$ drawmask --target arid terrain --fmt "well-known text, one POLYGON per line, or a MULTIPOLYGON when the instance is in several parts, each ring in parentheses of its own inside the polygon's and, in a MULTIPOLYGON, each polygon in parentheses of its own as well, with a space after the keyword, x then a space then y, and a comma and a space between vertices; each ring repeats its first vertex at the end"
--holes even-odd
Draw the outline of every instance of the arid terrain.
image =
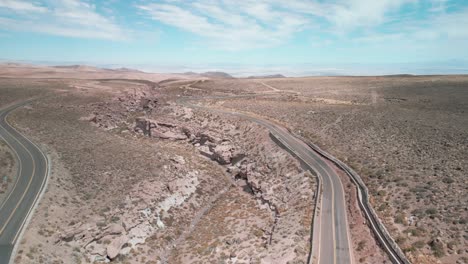
MULTIPOLYGON (((413 263, 468 263, 467 157, 468 153, 468 76, 424 76, 281 78, 244 79, 220 78, 223 74, 152 74, 128 70, 104 70, 88 67, 38 67, 19 65, 2 65, 0 69, 0 107, 29 98, 37 99, 9 115, 10 122, 43 149, 53 164, 46 191, 18 247, 16 263, 226 263, 307 263, 311 247, 311 231, 317 196, 317 178, 299 163, 297 159, 275 142, 267 129, 242 117, 223 114, 206 109, 230 110, 248 114, 278 123, 344 161, 359 173, 370 190, 372 204, 386 227, 413 263), (186 98, 205 108, 188 107, 183 103, 186 98)), ((356 189, 346 174, 336 168, 344 185, 355 263, 390 263, 384 252, 377 244, 356 201, 356 189)), ((14 159, 3 159, 11 153, 0 141, 1 175, 14 171, 14 159)))
POLYGON ((223 102, 223 107, 261 114, 284 124, 307 139, 318 144, 357 170, 364 179, 372 194, 371 200, 379 215, 402 248, 415 262, 432 263, 439 259, 444 263, 467 262, 467 242, 466 223, 468 217, 466 192, 467 184, 466 178, 468 149, 468 76, 442 76, 412 77, 392 76, 388 77, 345 77, 282 79, 262 80, 277 89, 298 92, 286 97, 277 97, 231 100, 223 102))
MULTIPOLYGON (((157 83, 121 80, 86 81, 78 80, 44 80, 33 79, 24 81, 23 90, 36 86, 42 97, 11 115, 12 122, 50 154, 53 166, 48 188, 22 242, 16 259, 18 263, 54 262, 87 262, 111 260, 118 263, 157 263, 161 261, 172 263, 203 263, 221 261, 305 262, 309 252, 315 181, 312 175, 302 169, 297 161, 273 142, 265 129, 238 118, 222 117, 201 111, 195 113, 190 109, 175 105, 172 93, 153 87, 157 83), (48 83, 47 88, 41 86, 42 81, 48 83)), ((16 79, 4 79, 1 87, 8 87, 17 83, 16 79)), ((10 101, 18 100, 12 95, 10 101)))

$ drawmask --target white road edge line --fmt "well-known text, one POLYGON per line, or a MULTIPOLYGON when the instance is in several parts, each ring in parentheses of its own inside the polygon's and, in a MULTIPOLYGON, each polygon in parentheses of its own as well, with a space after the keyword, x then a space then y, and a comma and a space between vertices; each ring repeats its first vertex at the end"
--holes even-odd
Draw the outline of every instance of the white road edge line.
POLYGON ((19 242, 23 236, 27 226, 28 226, 32 218, 32 217, 38 206, 40 201, 45 193, 46 190, 48 185, 49 177, 50 179, 51 164, 49 156, 48 155, 44 157, 46 157, 47 167, 47 171, 46 176, 41 187, 41 190, 36 197, 33 207, 29 210, 28 215, 23 222, 20 231, 17 235, 15 239, 14 245, 10 258, 9 264, 14 264, 14 259, 17 253, 19 246, 18 240, 19 242))
POLYGON ((321 233, 321 213, 323 197, 322 196, 322 177, 320 173, 312 166, 298 153, 285 142, 279 135, 274 128, 272 132, 268 127, 266 127, 274 137, 284 145, 288 150, 292 152, 305 164, 316 174, 317 182, 317 193, 315 197, 315 203, 313 221, 310 240, 311 244, 310 253, 308 257, 309 260, 308 263, 309 264, 317 263, 320 259, 320 249, 321 245, 320 241, 321 233), (317 207, 320 203, 320 208, 317 207), (316 242, 318 241, 318 243, 313 243, 316 242))
POLYGON ((14 246, 10 257, 9 264, 13 264, 16 253, 19 247, 17 241, 23 236, 26 229, 25 226, 29 225, 33 215, 33 213, 36 209, 46 190, 45 186, 47 186, 50 174, 51 168, 51 163, 48 155, 45 155, 41 149, 36 144, 29 140, 29 139, 16 129, 8 122, 7 117, 10 113, 5 116, 5 120, 8 125, 30 143, 36 147, 44 158, 46 162, 47 167, 47 171, 44 179, 41 186, 41 190, 36 196, 32 206, 29 210, 27 216, 23 221, 20 229, 17 233, 13 242, 14 246))
MULTIPOLYGON (((312 144, 314 146, 308 145, 313 149, 320 154, 336 164, 340 168, 351 178, 352 182, 356 185, 358 192, 358 199, 359 203, 363 208, 367 208, 366 207, 363 202, 371 203, 368 200, 364 201, 361 189, 359 184, 350 171, 344 166, 342 162, 330 154, 324 151, 316 145, 312 144)), ((365 209, 363 209, 364 212, 368 221, 371 225, 373 230, 378 230, 383 232, 389 234, 388 229, 387 231, 385 227, 381 222, 379 227, 376 227, 373 222, 374 221, 370 221, 372 212, 369 212, 365 209)), ((405 259, 401 262, 398 260, 399 256, 397 256, 392 252, 394 249, 389 247, 386 243, 382 243, 378 242, 385 247, 387 252, 393 259, 397 263, 406 263, 405 259)), ((374 232, 382 241, 386 240, 381 236, 380 232, 374 232)), ((376 221, 380 222, 380 218, 376 217, 376 221)), ((369 210, 374 210, 369 204, 369 210)), ((392 237, 388 235, 391 240, 395 243, 392 237)))
POLYGON ((22 163, 20 157, 19 159, 19 155, 16 150, 12 147, 10 143, 8 143, 4 137, 0 135, 0 139, 4 139, 2 140, 8 145, 11 150, 15 155, 15 158, 19 166, 18 165, 17 172, 17 176, 14 184, 12 188, 8 194, 5 199, 0 206, 0 210, 2 209, 7 202, 14 191, 15 190, 20 178, 21 178, 22 170, 22 163))
MULTIPOLYGON (((409 263, 404 254, 398 246, 386 228, 378 217, 370 204, 369 200, 363 201, 362 192, 360 186, 350 171, 343 166, 347 166, 346 165, 331 155, 321 149, 317 146, 313 144, 311 145, 304 141, 299 137, 292 133, 293 136, 302 141, 311 148, 315 152, 336 164, 340 168, 350 177, 352 181, 356 186, 358 193, 358 200, 362 210, 366 216, 366 218, 370 223, 372 227, 373 233, 378 236, 380 240, 378 244, 382 244, 386 251, 389 255, 394 263, 409 263), (390 241, 396 246, 396 250, 392 245, 387 245, 387 236, 390 241), (371 219, 374 218, 377 222, 377 228, 371 219), (385 237, 384 239, 380 233, 381 231, 385 237), (365 202, 370 206, 367 207, 365 206, 365 202), (375 214, 375 218, 370 216, 375 214), (402 261, 398 260, 402 257, 402 261), (396 255, 392 252, 395 251, 396 255), (366 209, 368 207, 369 211, 366 209)), ((220 111, 222 112, 236 116, 243 115, 247 115, 235 111, 231 112, 220 111)), ((189 104, 189 107, 200 108, 210 111, 211 109, 201 106, 197 105, 189 104)), ((348 231, 348 241, 350 241, 349 230, 348 231)), ((353 250, 352 245, 350 245, 350 250, 353 250)), ((364 188, 367 189, 367 188, 364 184, 364 188)), ((210 99, 209 97, 204 99, 210 99)))
MULTIPOLYGON (((243 113, 232 111, 234 112, 228 112, 221 110, 219 110, 223 113, 241 117, 241 118, 245 118, 258 124, 264 127, 288 149, 293 152, 296 156, 319 175, 319 173, 302 157, 302 151, 297 151, 290 147, 288 143, 287 143, 278 136, 281 134, 275 127, 267 123, 260 122, 264 120, 249 117, 249 116, 243 113), (298 153, 301 152, 301 154, 298 153)), ((335 249, 336 251, 336 242, 334 221, 334 215, 332 212, 333 223, 332 228, 333 226, 333 238, 335 249)), ((213 110, 202 106, 197 106, 189 103, 189 107, 191 106, 197 108, 201 108, 209 111, 213 110)), ((291 134, 295 139, 301 142, 310 148, 308 144, 299 139, 292 134, 291 134)), ((330 178, 330 176, 327 171, 327 170, 323 168, 320 164, 317 164, 327 175, 330 178)), ((320 261, 320 242, 319 243, 318 256, 317 261, 320 261)), ((332 208, 334 208, 334 195, 332 195, 332 208)), ((336 252, 334 252, 334 263, 336 263, 336 252)), ((320 198, 322 204, 323 196, 323 192, 320 198)), ((350 246, 349 250, 353 250, 352 245, 348 245, 350 246)), ((312 236, 314 236, 315 230, 312 230, 312 236)), ((304 152, 308 157, 309 153, 304 152)), ((321 227, 318 231, 321 232, 321 227)), ((313 259, 313 255, 310 259, 311 260, 313 259)), ((349 234, 349 230, 346 232, 349 234)), ((333 185, 331 178, 330 180, 333 185)), ((318 239, 320 240, 320 235, 318 239)), ((348 239, 349 242, 349 235, 348 239)), ((334 212, 334 210, 331 211, 334 212)))

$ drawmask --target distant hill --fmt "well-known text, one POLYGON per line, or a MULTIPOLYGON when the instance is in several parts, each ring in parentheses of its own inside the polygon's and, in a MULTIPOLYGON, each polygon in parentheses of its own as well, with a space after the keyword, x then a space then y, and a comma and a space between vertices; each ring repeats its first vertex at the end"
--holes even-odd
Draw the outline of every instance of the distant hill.
POLYGON ((65 69, 76 69, 80 67, 80 65, 67 65, 63 66, 59 65, 57 66, 52 66, 52 68, 65 69))
POLYGON ((394 74, 390 75, 382 75, 385 77, 416 77, 415 75, 409 74, 394 74))
POLYGON ((252 76, 246 77, 249 79, 258 79, 275 78, 287 78, 287 77, 281 74, 274 74, 272 75, 266 75, 256 76, 252 76))
POLYGON ((113 69, 107 68, 100 68, 91 66, 83 65, 60 65, 56 66, 52 66, 52 68, 59 69, 63 69, 81 71, 96 71, 113 72, 132 73, 143 73, 142 71, 134 69, 122 67, 123 68, 117 68, 113 69))
POLYGON ((218 78, 229 79, 233 79, 234 77, 227 73, 223 72, 218 72, 212 71, 214 72, 206 72, 201 74, 202 76, 210 78, 218 78))
POLYGON ((143 73, 145 72, 136 69, 121 67, 123 68, 110 69, 111 71, 122 72, 130 72, 139 73, 143 73))
POLYGON ((199 76, 216 79, 233 79, 234 77, 229 74, 224 72, 211 71, 209 72, 200 73, 190 72, 186 72, 182 74, 186 75, 195 76, 199 76))
POLYGON ((52 66, 52 68, 61 69, 67 69, 83 71, 100 71, 104 70, 96 67, 83 65, 60 65, 58 66, 52 66))

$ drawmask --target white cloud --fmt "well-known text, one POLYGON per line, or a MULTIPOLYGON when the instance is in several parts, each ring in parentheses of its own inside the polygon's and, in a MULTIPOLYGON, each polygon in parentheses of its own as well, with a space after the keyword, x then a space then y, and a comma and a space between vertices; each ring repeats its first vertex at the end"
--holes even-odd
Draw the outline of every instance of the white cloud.
MULTIPOLYGON (((426 41, 440 43, 439 41, 448 41, 453 43, 457 43, 461 41, 468 42, 468 28, 460 25, 468 25, 468 8, 464 8, 448 14, 444 9, 438 11, 434 14, 431 14, 428 19, 423 20, 415 18, 398 23, 389 28, 390 33, 380 33, 377 31, 373 31, 365 36, 357 39, 361 42, 365 42, 374 43, 390 41, 399 42, 403 42, 423 43, 426 41)), ((432 8, 430 12, 434 12, 432 8)))
POLYGON ((403 5, 414 2, 416 0, 380 0, 376 1, 370 0, 350 0, 334 6, 331 13, 328 18, 338 29, 345 30, 350 30, 361 27, 370 28, 377 26, 383 23, 388 19, 391 12, 398 11, 403 5))
MULTIPOLYGON (((468 28, 461 25, 468 25, 468 9, 452 8, 448 11, 453 2, 448 0, 408 0, 260 0, 193 0, 189 1, 173 0, 144 1, 140 0, 138 5, 128 4, 129 11, 140 11, 145 17, 192 33, 197 36, 200 45, 226 50, 236 50, 277 46, 288 42, 299 32, 306 32, 308 39, 315 39, 324 45, 331 45, 341 42, 360 44, 379 45, 383 43, 397 42, 402 43, 429 41, 456 41, 468 39, 468 28), (425 18, 418 17, 414 11, 425 14, 425 18)), ((99 3, 99 12, 92 0, 0 0, 0 29, 41 33, 72 37, 118 40, 125 40, 129 38, 128 25, 123 27, 116 22, 114 18, 103 15, 112 13, 119 10, 113 8, 114 0, 99 3)), ((149 31, 159 32, 159 28, 148 20, 136 20, 134 24, 133 37, 142 31, 142 23, 146 25, 144 35, 149 31)))
POLYGON ((20 11, 16 16, 0 17, 0 28, 10 30, 33 32, 37 32, 55 35, 83 38, 92 38, 101 39, 120 40, 125 39, 125 35, 122 29, 112 20, 103 16, 97 12, 94 6, 86 2, 78 0, 48 0, 41 5, 24 1, 14 0, 0 0, 0 9, 5 8, 20 11))
POLYGON ((256 1, 245 1, 241 2, 233 1, 208 1, 201 0, 189 3, 169 2, 162 4, 149 4, 137 6, 139 9, 144 11, 153 19, 169 25, 177 27, 200 36, 209 38, 212 42, 212 46, 232 50, 263 47, 277 45, 289 39, 293 34, 301 29, 305 25, 310 22, 301 15, 289 12, 285 12, 275 11, 270 5, 256 1))
POLYGON ((388 21, 391 14, 407 4, 416 2, 418 0, 338 0, 326 2, 315 0, 245 0, 241 1, 233 0, 197 0, 188 2, 167 0, 162 3, 142 4, 137 7, 144 11, 153 19, 161 22, 196 34, 209 39, 218 46, 227 49, 237 49, 273 46, 286 42, 296 33, 312 27, 316 28, 321 27, 320 32, 330 32, 341 35, 348 34, 356 29, 365 28, 372 28, 388 21))
POLYGON ((40 13, 48 11, 45 7, 29 2, 17 0, 0 0, 0 8, 6 8, 14 11, 21 12, 38 12, 40 13))
POLYGON ((311 16, 324 19, 331 28, 337 33, 348 33, 353 30, 362 27, 374 27, 386 22, 392 18, 392 13, 401 9, 404 5, 417 3, 419 0, 342 0, 326 1, 290 0, 286 1, 278 0, 265 1, 269 2, 287 9, 288 11, 303 14, 307 14, 311 16))

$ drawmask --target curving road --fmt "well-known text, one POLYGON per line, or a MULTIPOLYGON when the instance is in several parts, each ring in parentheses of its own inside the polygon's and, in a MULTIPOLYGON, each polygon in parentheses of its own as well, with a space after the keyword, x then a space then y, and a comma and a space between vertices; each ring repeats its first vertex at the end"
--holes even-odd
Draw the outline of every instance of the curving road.
POLYGON ((322 195, 319 207, 320 212, 317 226, 318 238, 319 242, 316 249, 311 263, 330 264, 342 264, 353 263, 352 253, 352 249, 349 232, 349 225, 347 219, 346 205, 343 186, 339 177, 336 173, 323 159, 319 154, 314 151, 306 144, 292 135, 285 129, 270 122, 264 120, 242 115, 243 117, 260 124, 264 126, 288 149, 298 158, 320 177, 322 184, 322 195))
POLYGON ((312 246, 307 264, 329 264, 354 263, 352 244, 350 239, 349 228, 346 211, 345 193, 340 178, 328 162, 332 163, 345 172, 357 187, 359 205, 369 222, 369 226, 374 233, 378 242, 387 253, 392 263, 399 264, 406 264, 410 263, 402 251, 390 235, 369 203, 369 197, 367 188, 359 175, 345 164, 312 143, 307 143, 284 128, 272 122, 247 114, 211 108, 192 104, 188 101, 208 99, 226 99, 247 97, 266 96, 263 94, 243 94, 245 95, 198 97, 184 97, 177 101, 188 107, 199 108, 212 112, 238 116, 266 127, 275 138, 289 151, 299 159, 312 171, 316 173, 320 189, 313 225, 312 246))
MULTIPOLYGON (((379 243, 388 255, 393 264, 410 264, 408 259, 381 222, 369 202, 368 190, 360 176, 345 164, 312 143, 307 143, 284 128, 272 122, 248 114, 211 108, 190 103, 188 101, 210 99, 226 99, 263 96, 274 96, 286 92, 298 92, 281 90, 261 83, 274 91, 268 92, 243 94, 239 95, 198 97, 183 97, 178 100, 182 105, 194 108, 201 108, 208 111, 238 116, 266 127, 279 142, 283 146, 300 160, 312 171, 316 173, 319 187, 313 224, 313 228, 311 240, 312 244, 307 264, 354 263, 352 244, 350 237, 346 211, 345 193, 340 178, 328 162, 333 163, 348 175, 357 188, 359 205, 367 219, 370 227, 379 243)), ((197 82, 187 85, 189 87, 197 82)))
MULTIPOLYGON (((261 119, 245 114, 215 109, 188 103, 186 99, 179 101, 186 106, 194 108, 200 108, 208 111, 237 116, 241 117, 259 124, 267 128, 273 136, 307 166, 310 170, 315 172, 321 180, 322 184, 322 197, 318 206, 320 211, 318 218, 314 224, 314 242, 312 251, 310 263, 331 264, 343 264, 354 263, 352 255, 352 249, 349 232, 349 225, 347 219, 346 206, 344 190, 340 178, 332 168, 325 161, 322 156, 313 150, 305 143, 291 134, 284 128, 272 122, 261 119)), ((205 97, 205 99, 213 99, 210 97, 205 97)))
POLYGON ((47 163, 47 159, 43 152, 34 144, 12 127, 10 125, 7 120, 8 114, 17 108, 26 104, 30 101, 26 101, 0 110, 0 136, 10 147, 15 154, 18 165, 17 179, 12 189, 4 201, 0 201, 0 264, 9 263, 13 249, 40 195, 45 186, 48 170, 47 163))

